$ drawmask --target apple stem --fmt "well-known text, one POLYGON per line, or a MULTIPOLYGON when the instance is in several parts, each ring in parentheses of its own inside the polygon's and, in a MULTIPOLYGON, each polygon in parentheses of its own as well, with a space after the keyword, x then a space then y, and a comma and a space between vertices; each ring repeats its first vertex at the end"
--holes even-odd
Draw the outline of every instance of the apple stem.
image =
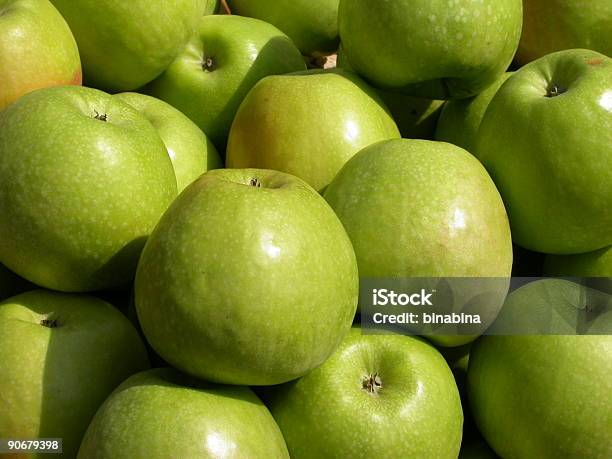
POLYGON ((95 114, 94 119, 106 122, 108 118, 107 115, 108 114, 101 114, 96 110, 94 109, 95 114))
POLYGON ((365 377, 362 382, 362 388, 369 393, 373 394, 377 394, 382 388, 382 383, 381 379, 377 373, 373 373, 365 377))
POLYGON ((252 186, 257 187, 261 187, 261 183, 257 178, 253 178, 249 181, 249 185, 252 186))
POLYGON ((213 71, 215 67, 215 63, 213 58, 211 57, 205 57, 202 64, 202 67, 204 71, 209 71, 207 72, 213 71))
POLYGON ((567 91, 566 90, 566 89, 562 87, 555 84, 552 84, 547 91, 546 97, 555 97, 560 95, 567 91))
POLYGON ((51 318, 45 318, 40 321, 40 325, 50 328, 55 328, 59 327, 59 319, 55 318, 49 319, 51 318))

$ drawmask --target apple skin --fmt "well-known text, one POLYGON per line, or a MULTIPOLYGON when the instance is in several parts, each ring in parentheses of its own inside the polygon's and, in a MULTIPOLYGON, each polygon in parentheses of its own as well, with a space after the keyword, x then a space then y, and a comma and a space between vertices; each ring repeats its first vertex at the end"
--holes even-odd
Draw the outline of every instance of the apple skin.
POLYGON ((369 458, 377 457, 394 458, 423 457, 456 458, 460 448, 463 417, 459 395, 453 376, 442 356, 430 345, 418 338, 398 335, 362 335, 359 328, 353 328, 337 350, 322 366, 296 381, 269 389, 265 396, 265 400, 282 431, 292 459, 332 457, 369 458), (365 387, 370 377, 375 377, 382 386, 371 392, 365 387))
POLYGON ((321 192, 346 162, 361 149, 379 141, 401 137, 398 129, 384 104, 372 89, 354 74, 340 69, 330 70, 313 70, 289 75, 271 76, 263 79, 252 89, 243 102, 233 123, 228 143, 226 165, 231 168, 253 167, 279 170, 299 177, 321 192))
POLYGON ((38 285, 60 291, 90 291, 127 284, 133 279, 138 258, 146 238, 177 193, 174 171, 164 145, 149 121, 129 105, 98 90, 74 86, 42 89, 29 93, 0 113, 0 215, 0 261, 17 274, 38 285))
POLYGON ((217 13, 219 9, 220 4, 220 0, 205 0, 204 16, 205 15, 212 15, 217 13))
MULTIPOLYGON (((414 97, 400 93, 375 88, 376 92, 387 107, 399 129, 401 137, 413 139, 433 139, 437 124, 442 108, 444 101, 414 97)), ((341 45, 337 54, 336 66, 345 70, 354 71, 347 59, 341 45)))
POLYGON ((568 50, 548 55, 521 68, 499 90, 489 105, 478 133, 476 155, 483 163, 496 183, 507 207, 514 241, 527 249, 552 254, 571 254, 592 251, 612 244, 612 213, 610 207, 612 192, 612 59, 590 50, 568 50), (555 96, 554 86, 562 93, 555 96))
POLYGON ((166 148, 174 168, 179 193, 197 178, 208 170, 222 167, 222 162, 214 146, 205 135, 189 118, 167 103, 153 97, 137 93, 122 93, 114 96, 130 105, 144 115, 152 124, 161 138, 166 148))
POLYGON ((231 123, 241 102, 254 84, 267 75, 288 73, 305 69, 305 63, 299 51, 287 36, 272 25, 256 19, 225 15, 214 15, 201 18, 193 35, 185 48, 162 74, 146 88, 146 92, 169 103, 180 110, 200 127, 220 150, 224 149, 231 123))
POLYGON ((551 53, 567 49, 582 48, 599 52, 612 57, 612 3, 608 0, 590 0, 587 7, 583 4, 574 0, 523 0, 523 29, 516 57, 517 62, 522 65, 551 53))
MULTIPOLYGON (((493 183, 480 163, 466 151, 450 144, 432 141, 400 139, 380 142, 362 150, 345 165, 326 190, 324 196, 344 225, 355 249, 361 278, 460 277, 510 277, 512 263, 512 246, 508 221, 502 201, 493 183)), ((474 336, 430 336, 433 341, 446 346, 457 346, 473 340, 474 336)))
POLYGON ((519 42, 522 22, 522 0, 489 0, 478 2, 449 2, 445 0, 399 0, 381 3, 368 0, 341 0, 339 8, 339 27, 343 48, 350 62, 359 74, 376 86, 403 92, 410 95, 434 99, 449 99, 470 97, 481 92, 496 81, 506 70, 511 62, 519 42))
MULTIPOLYGON (((25 293, 7 300, 0 304, 0 410, 0 438, 63 438, 63 453, 59 457, 71 458, 75 456, 88 424, 103 401, 124 379, 134 373, 149 368, 144 346, 132 324, 117 310, 109 304, 95 297, 38 290, 25 293), (45 326, 40 322, 45 319, 53 321, 45 326)), ((32 454, 18 457, 45 457, 47 454, 32 454)))
POLYGON ((136 310, 145 336, 157 353, 174 367, 193 375, 214 382, 247 385, 266 385, 282 383, 301 376, 322 363, 335 349, 351 326, 358 299, 358 274, 354 252, 344 229, 332 210, 318 193, 301 180, 278 171, 218 169, 208 172, 186 189, 168 210, 147 242, 138 267, 135 285, 136 310))
POLYGON ((447 101, 444 105, 438 120, 435 132, 435 140, 451 143, 465 149, 473 154, 476 152, 476 141, 479 128, 488 106, 490 102, 503 84, 512 74, 512 72, 506 72, 490 86, 478 95, 467 99, 453 100, 447 101))
POLYGON ((68 26, 63 18, 48 0, 0 0, 0 7, 0 88, 0 110, 30 91, 45 87, 81 84, 82 76, 80 58, 76 43, 68 26))
POLYGON ((134 375, 121 384, 99 409, 88 429, 80 449, 78 459, 160 459, 172 457, 183 458, 248 458, 290 459, 281 432, 267 409, 248 387, 216 385, 193 379, 169 368, 158 368, 134 375))
POLYGON ((548 255, 544 262, 544 270, 547 275, 562 276, 593 277, 612 277, 612 245, 595 251, 582 254, 568 255, 548 255))
POLYGON ((339 0, 278 0, 274 2, 267 0, 231 0, 227 3, 234 14, 256 18, 273 24, 289 36, 304 55, 318 56, 331 54, 338 49, 339 42, 338 21, 337 22, 339 0))
MULTIPOLYGON (((476 341, 471 350, 468 371, 468 390, 473 414, 480 430, 497 454, 504 458, 527 457, 548 458, 571 457, 610 457, 612 453, 610 434, 612 430, 612 415, 610 408, 612 401, 612 335, 569 336, 559 335, 534 336, 485 336, 476 341)), ((549 282, 562 282, 557 280, 544 280, 531 283, 512 293, 511 298, 522 303, 524 312, 536 295, 543 295, 542 290, 546 289, 548 295, 554 294, 555 289, 548 288, 549 282)))
POLYGON ((167 2, 157 2, 153 8, 149 0, 132 0, 128 2, 120 0, 51 0, 66 20, 76 38, 82 61, 85 83, 89 86, 113 92, 128 91, 139 88, 155 78, 167 67, 181 50, 193 32, 197 22, 204 10, 203 0, 175 0, 167 2))

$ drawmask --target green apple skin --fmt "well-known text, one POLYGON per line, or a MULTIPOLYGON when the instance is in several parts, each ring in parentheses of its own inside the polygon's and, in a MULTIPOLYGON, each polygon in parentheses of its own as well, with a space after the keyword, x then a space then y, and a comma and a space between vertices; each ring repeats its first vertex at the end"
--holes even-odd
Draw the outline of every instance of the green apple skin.
POLYGON ((169 368, 158 368, 134 375, 121 384, 100 408, 89 427, 78 454, 79 459, 163 459, 172 457, 181 458, 247 458, 290 459, 281 432, 267 409, 248 387, 218 385, 196 380, 169 368))
POLYGON ((82 76, 80 58, 76 43, 68 26, 63 18, 48 0, 0 0, 0 82, 0 110, 23 95, 33 90, 45 87, 81 84, 82 76))
POLYGON ((0 301, 1 301, 31 289, 35 288, 32 284, 18 276, 8 269, 4 265, 0 264, 0 301))
POLYGON ((612 277, 612 245, 595 251, 582 254, 568 255, 549 255, 545 258, 544 265, 544 270, 547 275, 560 276, 595 277, 612 277))
POLYGON ((210 171, 188 187, 170 207, 147 242, 138 267, 135 286, 136 310, 145 336, 157 353, 173 366, 194 376, 215 382, 246 385, 268 385, 282 383, 299 377, 321 364, 335 349, 351 326, 358 299, 358 271, 354 253, 346 232, 332 210, 318 193, 301 180, 278 171, 220 169, 210 171))
POLYGON ((478 95, 467 99, 453 100, 447 101, 444 105, 438 120, 435 132, 435 140, 451 143, 460 147, 474 154, 476 150, 476 141, 479 128, 488 106, 491 101, 499 89, 503 84, 512 74, 512 72, 506 72, 490 86, 478 95))
POLYGON ((128 2, 120 0, 51 0, 66 20, 76 38, 82 61, 85 83, 89 86, 113 92, 128 91, 139 88, 157 77, 172 61, 182 49, 194 30, 196 24, 205 8, 202 0, 178 0, 157 2, 153 8, 149 0, 132 0, 128 2))
POLYGON ((224 149, 231 124, 241 102, 250 90, 259 80, 268 75, 288 73, 305 69, 305 63, 299 51, 288 37, 272 25, 256 19, 225 15, 214 15, 201 18, 196 31, 185 48, 162 74, 146 88, 147 92, 169 103, 180 110, 199 126, 219 149, 224 149))
POLYGON ((568 50, 548 55, 521 68, 499 90, 488 107, 477 136, 476 156, 482 161, 496 183, 507 207, 514 241, 527 249, 552 254, 572 254, 592 251, 612 244, 612 213, 609 206, 612 198, 612 59, 601 54, 587 50, 568 50))
MULTIPOLYGON (((468 390, 472 411, 480 431, 497 454, 505 458, 555 458, 564 457, 603 458, 612 456, 612 442, 609 435, 612 430, 612 378, 612 335, 590 335, 582 336, 556 335, 534 336, 485 336, 476 341, 471 350, 468 372, 468 390)), ((511 295, 520 294, 526 308, 534 295, 551 280, 545 280, 526 285, 511 295)))
POLYGON ((127 284, 133 279, 138 258, 146 238, 177 193, 174 170, 162 141, 149 121, 129 105, 98 90, 74 86, 41 89, 26 95, 0 113, 0 215, 0 261, 17 274, 38 285, 60 291, 90 291, 127 284))
POLYGON ((466 98, 478 94, 496 81, 506 70, 511 62, 519 42, 522 22, 522 0, 457 1, 450 3, 445 0, 400 0, 382 3, 369 0, 341 0, 339 8, 339 29, 344 51, 357 72, 376 86, 403 92, 410 95, 434 99, 466 98))
MULTIPOLYGON (((126 377, 149 367, 145 348, 132 324, 117 310, 109 304, 94 297, 38 290, 19 295, 0 303, 0 410, 0 438, 63 438, 63 453, 59 457, 71 458, 75 457, 86 428, 96 411, 106 398, 126 377)), ((49 455, 32 453, 21 457, 43 458, 49 455)))
POLYGON ((205 0, 204 15, 210 15, 215 14, 219 11, 220 2, 219 0, 205 0))
POLYGON ((114 96, 130 105, 141 113, 150 121, 163 141, 174 168, 179 193, 197 178, 208 170, 222 167, 222 162, 214 146, 200 129, 185 115, 170 105, 151 96, 137 93, 122 93, 114 96))
POLYGON ((340 69, 323 71, 315 70, 289 75, 271 76, 262 80, 251 90, 239 109, 231 129, 228 144, 226 165, 232 168, 252 167, 278 170, 298 176, 320 192, 328 185, 342 167, 353 155, 366 146, 384 140, 401 137, 397 126, 378 95, 354 74, 340 69))
POLYGON ((338 10, 339 0, 278 0, 274 2, 267 0, 231 0, 227 3, 234 14, 256 18, 274 25, 288 35, 304 55, 317 56, 330 54, 336 51, 339 44, 338 19, 338 10))
POLYGON ((588 2, 588 7, 581 3, 573 0, 523 0, 523 29, 516 57, 518 64, 523 65, 551 53, 567 49, 583 48, 599 52, 608 56, 612 56, 612 4, 609 0, 592 0, 588 2))
POLYGON ((353 328, 336 352, 320 367, 296 381, 271 389, 265 400, 283 433, 292 458, 296 459, 329 457, 364 458, 382 457, 389 458, 429 457, 441 458, 456 458, 460 448, 463 417, 459 395, 453 376, 442 356, 430 345, 418 338, 398 335, 362 335, 358 328, 353 328), (370 384, 374 378, 379 386, 370 384))
MULTIPOLYGON (((388 109, 396 123, 403 138, 420 139, 424 139, 429 140, 433 139, 437 124, 442 108, 444 102, 439 100, 434 100, 414 97, 400 93, 379 89, 375 90, 388 109)), ((354 71, 347 59, 341 45, 337 54, 337 67, 351 71, 354 71)))

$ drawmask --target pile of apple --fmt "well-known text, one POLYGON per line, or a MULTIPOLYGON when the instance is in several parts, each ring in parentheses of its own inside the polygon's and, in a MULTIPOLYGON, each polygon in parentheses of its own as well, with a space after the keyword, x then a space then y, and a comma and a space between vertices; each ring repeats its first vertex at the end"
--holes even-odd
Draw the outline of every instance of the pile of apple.
MULTIPOLYGON (((234 0, 222 3, 212 0, 0 0, 0 301, 0 439, 62 438, 66 458, 318 458, 612 458, 612 336, 453 336, 422 338, 398 334, 365 334, 358 328, 360 278, 562 276, 612 277, 612 2, 608 0, 234 0)), ((576 284, 559 278, 534 281, 511 293, 513 303, 524 305, 563 301, 584 309, 576 284)))

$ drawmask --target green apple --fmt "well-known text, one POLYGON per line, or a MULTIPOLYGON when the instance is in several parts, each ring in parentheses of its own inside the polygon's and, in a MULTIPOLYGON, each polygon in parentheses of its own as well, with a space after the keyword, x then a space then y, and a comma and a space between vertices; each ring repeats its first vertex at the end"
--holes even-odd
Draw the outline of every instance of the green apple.
MULTIPOLYGON (((92 297, 39 290, 18 295, 0 304, 0 414, 0 438, 26 439, 45 438, 63 438, 63 454, 59 457, 74 458, 88 424, 106 397, 127 377, 148 367, 145 349, 134 327, 118 310, 102 300, 92 297)), ((26 457, 46 457, 32 453, 26 457)))
POLYGON ((595 277, 612 277, 612 245, 595 251, 582 254, 568 255, 548 255, 544 262, 544 267, 545 273, 549 275, 560 276, 595 277))
POLYGON ((80 85, 82 77, 80 58, 76 43, 68 26, 63 18, 48 0, 0 0, 0 110, 23 95, 38 88, 67 85, 80 85))
POLYGON ((339 29, 344 51, 356 71, 375 85, 383 88, 399 90, 408 94, 434 99, 465 98, 479 93, 495 82, 506 70, 511 62, 519 42, 522 20, 522 0, 447 1, 443 0, 399 0, 382 2, 374 2, 370 0, 341 0, 339 8, 339 29))
POLYGON ((114 0, 51 0, 66 20, 75 36, 81 56, 85 83, 90 86, 114 92, 133 90, 144 85, 158 76, 172 61, 182 49, 192 33, 198 20, 204 12, 203 0, 179 0, 156 2, 154 7, 149 0, 132 0, 128 1, 114 0))
POLYGON ((459 395, 452 373, 442 357, 433 347, 418 338, 398 335, 362 335, 358 328, 354 328, 334 354, 320 367, 296 381, 271 389, 266 401, 283 434, 292 458, 393 458, 456 458, 459 452, 463 417, 459 395))
POLYGON ((198 177, 208 170, 222 167, 222 162, 215 148, 205 135, 189 118, 167 103, 153 97, 137 93, 122 93, 115 96, 133 107, 143 114, 156 129, 166 148, 174 168, 179 193, 198 177))
MULTIPOLYGON (((472 346, 468 371, 468 390, 472 411, 479 428, 490 445, 501 457, 550 458, 602 458, 611 456, 612 402, 612 335, 572 336, 568 335, 526 336, 484 336, 472 346)), ((520 303, 522 312, 530 310, 533 301, 568 301, 569 295, 556 296, 561 280, 543 280, 528 284, 511 294, 512 301, 520 303)))
MULTIPOLYGON (((403 138, 409 138, 432 139, 436 128, 436 124, 442 108, 443 101, 420 98, 411 96, 396 92, 378 89, 376 91, 389 110, 398 126, 400 133, 403 138)), ((337 54, 337 58, 336 67, 344 69, 354 71, 347 59, 341 45, 337 54)))
POLYGON ((254 167, 279 170, 298 176, 320 191, 327 186, 346 162, 361 149, 375 142, 400 137, 398 128, 383 103, 373 90, 351 72, 340 70, 312 70, 307 72, 263 78, 250 92, 241 105, 230 131, 227 153, 227 166, 235 168, 254 167))
POLYGON ((219 9, 220 4, 220 0, 204 0, 205 5, 204 10, 204 15, 211 15, 216 13, 219 9))
POLYGON ((355 313, 358 296, 358 274, 354 252, 344 229, 332 210, 318 193, 300 179, 281 172, 249 169, 218 169, 207 173, 187 188, 169 208, 147 242, 138 267, 135 286, 136 309, 144 334, 157 353, 174 367, 201 378, 216 382, 247 385, 266 385, 282 383, 303 375, 322 363, 335 349, 349 329, 355 313))
POLYGON ((97 412, 85 435, 78 455, 79 459, 142 459, 189 458, 245 458, 290 459, 281 432, 267 409, 248 387, 218 385, 196 380, 169 368, 159 368, 135 374, 118 387, 97 412))
POLYGON ((162 74, 147 87, 146 91, 178 108, 196 123, 207 135, 219 149, 224 149, 231 123, 240 104, 252 86, 267 75, 286 73, 305 69, 305 64, 299 51, 287 36, 275 27, 260 20, 236 16, 214 15, 201 18, 196 31, 185 48, 162 74))
POLYGON ((476 155, 483 163, 496 183, 507 207, 514 241, 527 249, 551 254, 571 254, 592 251, 612 244, 612 213, 609 206, 612 201, 612 70, 612 59, 601 54, 587 50, 569 50, 548 55, 521 68, 502 86, 489 105, 480 127, 476 144, 476 155))
POLYGON ((590 49, 612 57, 612 3, 608 0, 591 0, 586 4, 572 0, 523 0, 523 29, 516 57, 517 62, 522 65, 551 53, 565 49, 582 48, 590 49))
POLYGON ((177 193, 176 180, 170 159, 158 134, 146 118, 124 102, 98 90, 74 86, 39 89, 27 95, 0 113, 0 216, 0 262, 19 275, 41 286, 62 291, 90 291, 129 283, 133 278, 138 258, 146 238, 177 193))
MULTIPOLYGON (((480 163, 465 150, 447 143, 419 140, 400 139, 380 142, 362 150, 345 165, 326 190, 324 196, 345 226, 354 247, 361 279, 398 279, 414 277, 488 277, 505 278, 510 276, 512 263, 512 248, 509 224, 502 201, 492 181, 480 163)), ((474 339, 466 335, 444 339, 440 336, 431 338, 444 345, 459 345, 474 339)), ((502 304, 501 299, 498 305, 490 304, 491 321, 502 304)))
POLYGON ((451 143, 465 149, 474 155, 476 148, 476 140, 479 128, 488 106, 491 101, 501 86, 513 74, 507 71, 490 86, 478 95, 467 99, 453 100, 446 102, 443 107, 437 123, 435 134, 435 140, 451 143))
POLYGON ((338 10, 339 0, 278 0, 274 2, 267 0, 229 0, 228 4, 234 14, 256 18, 273 24, 289 36, 304 55, 327 55, 336 51, 339 43, 338 26, 338 10))
POLYGON ((21 278, 8 269, 4 265, 0 264, 0 302, 8 298, 28 290, 30 290, 35 287, 25 280, 21 278))

